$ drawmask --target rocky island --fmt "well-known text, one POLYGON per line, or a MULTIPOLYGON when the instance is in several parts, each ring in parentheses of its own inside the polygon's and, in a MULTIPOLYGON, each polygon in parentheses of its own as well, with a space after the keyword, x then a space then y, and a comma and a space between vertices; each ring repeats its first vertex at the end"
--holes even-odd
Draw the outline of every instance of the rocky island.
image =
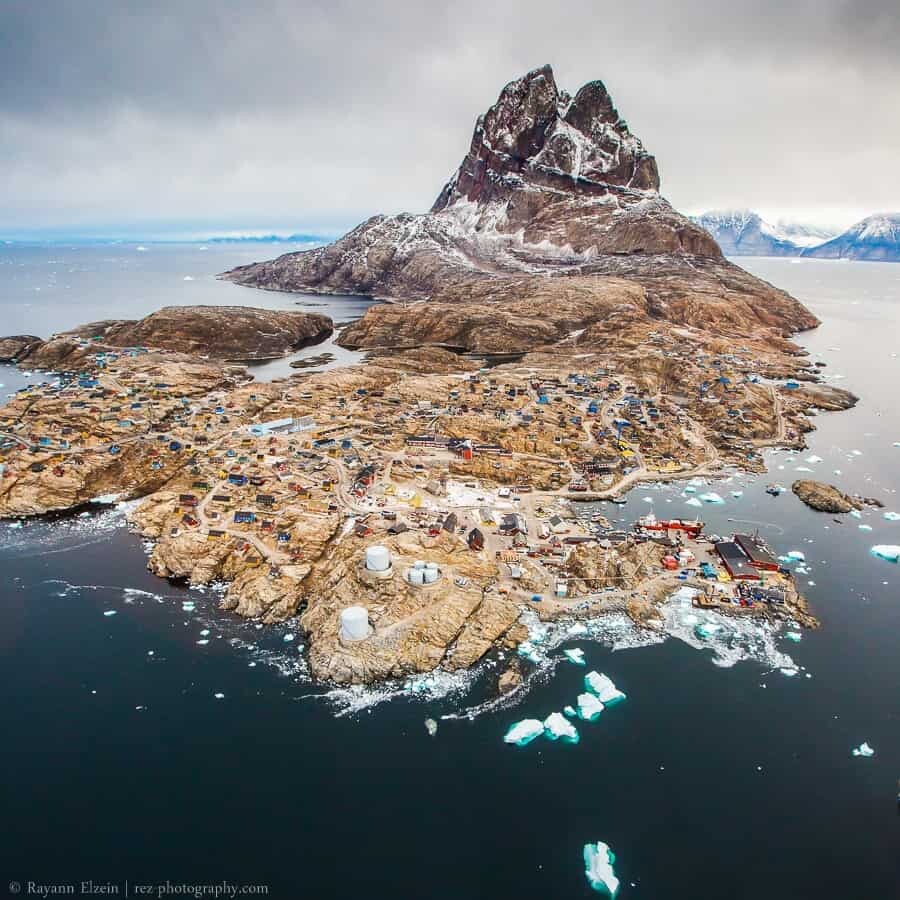
POLYGON ((764 471, 764 447, 803 447, 811 410, 847 408, 856 398, 824 384, 791 335, 818 322, 798 301, 726 261, 711 237, 661 198, 656 163, 620 117, 601 82, 591 82, 570 98, 545 66, 506 86, 496 104, 478 120, 469 153, 428 214, 373 218, 330 246, 234 270, 226 278, 267 289, 365 293, 388 299, 341 332, 340 343, 372 351, 365 363, 323 373, 300 372, 277 383, 257 383, 233 360, 279 355, 333 326, 326 317, 237 308, 217 316, 204 307, 168 308, 137 322, 98 322, 43 341, 26 335, 0 340, 6 357, 55 372, 46 382, 22 389, 0 410, 0 518, 74 509, 99 498, 142 499, 128 514, 131 526, 152 544, 148 568, 161 577, 195 585, 225 582, 222 608, 268 624, 298 616, 313 676, 338 682, 363 682, 473 666, 495 646, 514 647, 527 662, 529 623, 620 612, 646 628, 661 628, 661 606, 677 588, 691 588, 697 609, 811 627, 817 625, 787 568, 753 535, 707 538, 702 521, 637 516, 629 530, 613 530, 601 515, 578 516, 579 500, 621 502, 623 493, 639 482, 712 477, 727 470, 764 471), (483 354, 516 354, 486 369, 483 354))

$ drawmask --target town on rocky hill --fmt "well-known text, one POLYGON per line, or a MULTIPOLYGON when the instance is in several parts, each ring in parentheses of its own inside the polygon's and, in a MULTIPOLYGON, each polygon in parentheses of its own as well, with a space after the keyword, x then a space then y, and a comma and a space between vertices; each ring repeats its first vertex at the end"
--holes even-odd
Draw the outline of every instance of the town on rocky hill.
MULTIPOLYGON (((244 308, 167 309, 138 322, 95 323, 44 340, 28 335, 0 339, 0 357, 53 375, 14 394, 0 410, 0 518, 73 511, 98 500, 133 499, 128 523, 150 543, 148 567, 160 577, 194 585, 223 584, 222 609, 269 624, 297 617, 315 678, 355 683, 472 666, 496 646, 527 648, 529 615, 549 620, 625 612, 644 628, 659 627, 659 604, 681 586, 693 586, 697 606, 811 627, 817 624, 787 569, 755 535, 707 535, 699 513, 715 492, 695 499, 696 519, 659 520, 647 514, 618 530, 599 512, 579 513, 583 500, 621 504, 636 483, 716 477, 736 470, 763 472, 765 447, 802 447, 816 410, 846 409, 857 398, 821 383, 820 369, 789 336, 818 322, 798 301, 727 262, 710 236, 662 200, 655 161, 630 132, 600 82, 592 82, 570 98, 545 66, 508 85, 476 126, 471 149, 429 214, 373 218, 330 246, 235 270, 225 277, 266 289, 360 293, 386 298, 340 332, 338 343, 371 351, 363 364, 257 383, 240 361, 283 356, 333 329, 327 317, 244 308)), ((516 665, 502 675, 504 688, 516 686, 516 665)))

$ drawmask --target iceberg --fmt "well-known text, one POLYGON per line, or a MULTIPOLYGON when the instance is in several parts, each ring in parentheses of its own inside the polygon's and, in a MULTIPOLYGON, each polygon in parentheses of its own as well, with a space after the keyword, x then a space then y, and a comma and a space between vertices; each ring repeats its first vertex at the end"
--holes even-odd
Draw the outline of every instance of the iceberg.
POLYGON ((698 507, 702 506, 701 501, 696 498, 691 497, 685 501, 686 505, 698 507))
POLYGON ((900 546, 894 545, 876 545, 871 548, 870 552, 872 556, 894 563, 900 562, 900 546))
POLYGON ((585 844, 583 850, 583 857, 585 868, 585 874, 590 885, 594 890, 611 898, 615 898, 618 892, 620 883, 614 872, 613 865, 615 861, 615 856, 606 843, 599 841, 595 844, 585 844))
POLYGON ((106 617, 108 617, 116 615, 117 610, 107 610, 102 614, 106 617))
POLYGON ((725 629, 723 625, 715 622, 702 622, 694 627, 695 633, 699 638, 706 639, 710 639, 723 632, 725 629))
POLYGON ((579 665, 585 665, 584 652, 581 648, 573 648, 571 649, 567 649, 563 651, 565 656, 574 664, 579 665))
POLYGON ((626 699, 626 695, 618 689, 609 677, 604 674, 592 671, 585 675, 584 681, 587 690, 597 696, 603 704, 609 706, 626 699))
POLYGON ((218 700, 224 699, 225 695, 224 693, 218 692, 214 694, 214 698, 218 700))
POLYGON ((688 494, 692 494, 696 492, 696 488, 693 486, 689 484, 689 485, 685 486, 683 492, 684 493, 688 494))
POLYGON ((900 521, 900 513, 892 511, 888 511, 883 514, 883 518, 888 521, 900 521))
POLYGON ((872 526, 865 524, 860 524, 858 527, 859 530, 866 531, 872 531, 872 526))
POLYGON ((437 721, 431 718, 427 718, 424 722, 427 733, 432 737, 436 735, 438 728, 437 721))
POLYGON ((793 550, 795 551, 790 551, 786 554, 786 558, 791 561, 797 561, 801 562, 805 561, 805 554, 801 551, 793 550))
POLYGON ((577 716, 577 712, 575 708, 570 705, 566 705, 563 710, 564 714, 569 718, 573 718, 577 716))
POLYGON ((577 730, 561 713, 555 712, 549 715, 543 722, 544 731, 548 739, 555 741, 560 739, 564 742, 574 744, 578 743, 579 739, 579 735, 577 730))
POLYGON ((701 495, 700 498, 703 502, 713 504, 723 504, 725 501, 717 492, 709 492, 701 495))
POLYGON ((593 721, 598 718, 604 709, 604 704, 592 693, 582 693, 577 697, 578 714, 579 718, 585 721, 593 721))
POLYGON ((855 757, 863 757, 868 758, 873 756, 875 752, 873 748, 866 742, 863 742, 859 747, 852 750, 852 755, 855 757))
POLYGON ((517 648, 518 655, 537 665, 541 663, 544 659, 544 654, 530 641, 523 641, 517 648))
POLYGON ((544 727, 543 723, 535 719, 525 719, 511 726, 504 737, 504 742, 520 746, 525 746, 539 736, 544 733, 544 727))
POLYGON ((797 643, 801 641, 802 637, 801 633, 798 631, 788 631, 785 635, 786 639, 791 641, 797 643))
POLYGON ((742 497, 744 493, 743 490, 735 490, 731 491, 731 493, 732 497, 737 498, 738 498, 742 497))
POLYGON ((806 463, 813 464, 818 463, 823 461, 821 457, 816 455, 812 455, 806 458, 806 463))

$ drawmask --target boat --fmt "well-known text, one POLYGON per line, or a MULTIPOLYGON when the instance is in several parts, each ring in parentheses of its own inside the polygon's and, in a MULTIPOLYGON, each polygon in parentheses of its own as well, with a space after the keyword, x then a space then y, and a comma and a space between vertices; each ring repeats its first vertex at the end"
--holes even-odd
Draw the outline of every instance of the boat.
POLYGON ((680 519, 658 520, 652 513, 644 516, 638 519, 636 524, 646 530, 668 532, 669 530, 682 531, 692 538, 696 537, 702 533, 705 523, 699 520, 684 520, 680 519))
POLYGON ((609 498, 609 501, 617 505, 625 505, 627 502, 627 497, 620 495, 616 495, 609 498))

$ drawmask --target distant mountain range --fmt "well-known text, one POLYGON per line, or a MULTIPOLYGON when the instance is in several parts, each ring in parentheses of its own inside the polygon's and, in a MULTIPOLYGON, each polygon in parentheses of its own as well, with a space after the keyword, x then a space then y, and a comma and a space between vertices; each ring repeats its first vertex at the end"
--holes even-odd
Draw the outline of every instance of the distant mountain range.
POLYGON ((900 262, 900 214, 878 214, 867 217, 841 233, 808 225, 781 221, 774 225, 764 220, 756 211, 744 210, 710 211, 692 219, 714 237, 726 256, 739 256, 802 257, 900 262))
POLYGON ((261 244, 284 243, 325 243, 329 238, 310 234, 296 233, 286 236, 274 234, 245 236, 240 235, 211 237, 202 241, 194 241, 208 244, 233 243, 248 243, 261 244))

